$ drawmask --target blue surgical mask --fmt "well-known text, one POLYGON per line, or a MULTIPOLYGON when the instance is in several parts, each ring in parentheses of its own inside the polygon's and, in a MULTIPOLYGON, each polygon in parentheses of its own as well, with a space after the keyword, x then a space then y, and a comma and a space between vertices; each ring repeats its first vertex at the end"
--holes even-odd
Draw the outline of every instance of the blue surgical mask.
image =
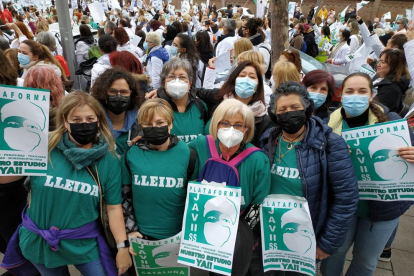
POLYGON ((399 24, 395 24, 393 27, 394 31, 398 31, 400 27, 400 25, 399 24))
POLYGON ((172 46, 171 45, 170 50, 172 57, 176 56, 178 51, 177 47, 176 46, 172 46))
POLYGON ((342 105, 345 110, 347 114, 353 117, 357 117, 358 116, 365 112, 368 107, 369 101, 369 96, 353 95, 348 95, 346 96, 342 96, 342 105))
POLYGON ((238 96, 243 99, 249 98, 251 96, 255 93, 255 89, 258 83, 254 80, 248 77, 238 77, 237 79, 236 77, 236 82, 235 91, 237 95, 238 96))
POLYGON ((314 108, 315 110, 319 108, 319 107, 325 103, 327 96, 327 95, 315 92, 308 92, 311 99, 313 100, 314 104, 314 108))
POLYGON ((27 55, 20 53, 18 53, 18 60, 20 64, 20 65, 24 66, 22 65, 26 65, 30 63, 30 57, 27 55))
POLYGON ((148 43, 145 41, 143 44, 144 49, 147 50, 149 49, 148 43))

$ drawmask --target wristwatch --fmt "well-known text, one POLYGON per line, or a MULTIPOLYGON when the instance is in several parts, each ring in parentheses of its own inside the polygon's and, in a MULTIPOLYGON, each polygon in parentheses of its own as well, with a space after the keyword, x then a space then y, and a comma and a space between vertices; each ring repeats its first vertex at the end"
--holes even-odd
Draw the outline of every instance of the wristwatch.
POLYGON ((122 248, 128 248, 130 245, 129 240, 126 240, 120 243, 117 243, 117 249, 122 248))

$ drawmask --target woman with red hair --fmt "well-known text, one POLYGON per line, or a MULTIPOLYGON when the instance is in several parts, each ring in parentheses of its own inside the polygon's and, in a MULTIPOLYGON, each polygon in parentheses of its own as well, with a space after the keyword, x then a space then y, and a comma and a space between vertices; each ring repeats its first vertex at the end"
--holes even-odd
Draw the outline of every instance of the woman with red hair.
POLYGON ((127 51, 115 51, 109 55, 109 59, 112 67, 118 66, 122 67, 132 74, 132 75, 137 81, 139 85, 139 92, 143 94, 149 91, 148 86, 150 85, 151 81, 150 77, 144 73, 143 67, 138 59, 134 55, 127 51))
POLYGON ((164 40, 163 34, 164 30, 164 28, 161 23, 161 22, 157 20, 153 20, 149 22, 150 30, 150 31, 154 32, 160 35, 161 39, 161 42, 165 41, 164 40))
POLYGON ((49 121, 49 132, 55 130, 56 127, 55 122, 56 108, 59 104, 61 100, 65 95, 65 93, 61 78, 58 76, 54 70, 46 66, 41 66, 37 65, 39 66, 34 66, 28 70, 27 76, 24 80, 24 87, 38 88, 50 90, 50 98, 49 121))
POLYGON ((116 27, 115 29, 114 27, 113 35, 116 40, 117 40, 118 44, 117 51, 127 51, 133 54, 137 59, 141 58, 139 49, 138 48, 130 43, 130 38, 125 30, 121 27, 116 27))
POLYGON ((329 121, 329 108, 332 102, 334 96, 335 90, 335 82, 333 76, 329 73, 322 70, 313 70, 305 75, 302 82, 306 87, 310 97, 313 101, 314 105, 314 110, 312 114, 318 117, 327 122, 329 121))

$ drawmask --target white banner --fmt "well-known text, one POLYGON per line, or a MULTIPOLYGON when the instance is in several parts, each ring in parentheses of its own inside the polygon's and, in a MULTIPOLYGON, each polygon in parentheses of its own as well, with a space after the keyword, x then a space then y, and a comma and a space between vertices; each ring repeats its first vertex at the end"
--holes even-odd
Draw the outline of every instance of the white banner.
POLYGON ((307 201, 301 197, 285 195, 271 195, 266 198, 261 206, 260 217, 262 244, 263 264, 265 272, 273 270, 297 272, 311 276, 315 276, 316 241, 307 201))
POLYGON ((361 3, 357 3, 356 5, 357 9, 357 12, 362 8, 367 5, 370 1, 361 1, 361 3))
POLYGON ((0 171, 0 175, 46 175, 48 163, 48 141, 50 91, 48 90, 0 85, 2 93, 0 95, 0 117, 2 125, 1 131, 0 152, 0 158, 1 162, 0 171))
POLYGON ((106 17, 101 3, 99 2, 93 2, 88 5, 90 13, 95 23, 101 22, 106 20, 106 17))
POLYGON ((288 10, 288 14, 289 18, 293 18, 294 16, 296 4, 295 2, 289 2, 288 10))
POLYGON ((241 189, 234 187, 212 186, 199 183, 190 182, 188 185, 183 224, 181 244, 178 260, 179 263, 218 273, 222 275, 231 275, 234 251, 238 227, 241 202, 241 189))

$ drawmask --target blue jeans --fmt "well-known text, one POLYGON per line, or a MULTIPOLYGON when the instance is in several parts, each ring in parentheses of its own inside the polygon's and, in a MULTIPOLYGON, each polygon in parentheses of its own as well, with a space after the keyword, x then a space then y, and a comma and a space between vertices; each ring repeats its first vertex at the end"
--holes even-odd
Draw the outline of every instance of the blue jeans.
MULTIPOLYGON (((75 265, 76 268, 80 271, 83 276, 106 276, 106 274, 104 268, 100 259, 96 260, 88 263, 75 265)), ((70 276, 67 266, 62 266, 54 268, 48 268, 43 265, 44 264, 39 264, 33 263, 33 264, 38 270, 41 274, 43 276, 70 276)))
POLYGON ((374 222, 372 223, 369 218, 359 218, 354 215, 350 222, 350 227, 346 235, 344 243, 333 255, 322 261, 321 270, 323 276, 341 276, 343 271, 346 255, 353 243, 353 258, 345 276, 358 276, 362 275, 367 276, 371 276, 374 274, 378 260, 388 240, 398 224, 399 218, 388 221, 374 222))
POLYGON ((395 238, 398 228, 398 223, 397 226, 393 232, 386 245, 385 248, 389 249, 390 248, 391 248, 392 243, 395 238))

